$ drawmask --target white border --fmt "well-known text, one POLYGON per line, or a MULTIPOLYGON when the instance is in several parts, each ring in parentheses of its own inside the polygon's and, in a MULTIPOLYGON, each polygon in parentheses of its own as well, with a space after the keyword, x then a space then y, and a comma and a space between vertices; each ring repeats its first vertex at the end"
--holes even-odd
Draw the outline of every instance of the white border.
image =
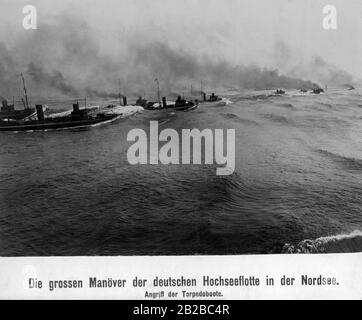
MULTIPOLYGON (((162 299, 173 300, 167 296, 168 291, 179 292, 177 299, 183 299, 181 291, 219 291, 223 293, 222 299, 362 299, 362 252, 352 254, 282 255, 206 256, 185 256, 83 257, 56 257, 0 258, 0 299, 118 299, 137 300, 142 299, 153 300, 145 297, 145 291, 154 292, 165 291, 165 295, 162 299), (205 274, 214 277, 237 277, 241 275, 258 277, 262 280, 260 286, 216 287, 204 287, 200 285, 205 274), (171 287, 165 288, 154 288, 150 283, 156 276, 163 278, 183 276, 187 278, 196 278, 200 286, 189 288, 171 287), (301 286, 299 279, 303 273, 311 277, 325 276, 337 278, 339 286, 301 286), (127 279, 126 288, 88 288, 89 277, 96 277, 100 279, 127 279), (80 289, 59 289, 49 292, 47 282, 51 280, 83 280, 84 286, 80 289), (35 277, 42 280, 45 285, 42 289, 28 289, 28 277, 35 277), (132 281, 135 276, 148 280, 149 285, 144 288, 133 288, 132 281), (279 279, 284 275, 297 278, 296 284, 292 286, 281 286, 279 279), (267 275, 275 278, 275 286, 266 286, 264 280, 267 275)), ((206 298, 194 298, 206 300, 206 298)))

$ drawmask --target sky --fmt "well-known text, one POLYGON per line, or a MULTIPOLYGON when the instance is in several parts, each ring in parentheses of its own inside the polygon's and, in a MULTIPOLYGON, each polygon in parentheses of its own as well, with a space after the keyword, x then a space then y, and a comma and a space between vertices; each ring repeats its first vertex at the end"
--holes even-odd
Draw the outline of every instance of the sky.
MULTIPOLYGON (((281 74, 318 82, 329 82, 339 78, 343 82, 362 78, 362 2, 358 0, 156 0, 28 0, 0 0, 0 8, 2 15, 0 22, 0 57, 11 56, 14 67, 22 69, 21 62, 32 63, 33 70, 44 71, 50 78, 56 72, 69 81, 83 81, 84 86, 99 86, 99 72, 109 70, 109 79, 105 79, 106 84, 116 76, 112 71, 117 64, 133 82, 138 79, 126 63, 132 59, 132 68, 143 78, 142 68, 150 72, 148 64, 154 64, 161 68, 163 62, 149 57, 147 53, 166 57, 165 61, 178 65, 178 61, 182 61, 175 72, 185 67, 195 68, 204 63, 196 77, 204 76, 206 67, 217 69, 225 62, 229 69, 239 66, 255 66, 259 68, 278 69, 281 74), (22 7, 32 3, 38 10, 38 30, 24 30, 22 26, 22 7), (323 6, 333 4, 337 9, 337 30, 324 30, 322 25, 323 17, 323 6), (97 81, 88 80, 93 74, 82 66, 82 55, 87 56, 91 51, 98 59, 85 58, 97 81), (75 74, 73 60, 81 66, 77 73, 89 77, 86 81, 75 74), (94 64, 100 62, 104 65, 99 69, 94 69, 94 64), (183 56, 191 59, 183 61, 183 56)), ((1 71, 8 71, 3 58, 1 71)), ((170 70, 163 78, 171 80, 170 70)), ((151 68, 152 73, 158 72, 151 68)))

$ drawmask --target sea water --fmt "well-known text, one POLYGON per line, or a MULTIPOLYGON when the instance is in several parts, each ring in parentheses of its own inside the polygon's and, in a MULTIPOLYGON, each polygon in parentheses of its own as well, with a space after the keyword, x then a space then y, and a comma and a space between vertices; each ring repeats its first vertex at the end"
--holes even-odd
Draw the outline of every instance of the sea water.
POLYGON ((175 112, 171 110, 143 111, 107 125, 88 129, 25 133, 0 132, 0 256, 94 255, 245 254, 293 252, 353 252, 362 250, 362 90, 331 89, 319 95, 289 91, 284 95, 276 96, 266 92, 223 92, 229 103, 205 103, 192 112, 175 112), (171 128, 180 132, 184 129, 235 129, 235 172, 228 176, 216 176, 214 165, 130 165, 127 160, 127 151, 131 144, 127 139, 128 132, 136 127, 148 131, 150 121, 158 121, 161 129, 171 128))

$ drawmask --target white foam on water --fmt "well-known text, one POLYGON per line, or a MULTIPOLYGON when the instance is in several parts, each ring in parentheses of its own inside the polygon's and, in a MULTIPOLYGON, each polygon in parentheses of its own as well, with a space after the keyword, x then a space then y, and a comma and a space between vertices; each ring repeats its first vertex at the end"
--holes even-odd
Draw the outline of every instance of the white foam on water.
POLYGON ((316 239, 315 241, 320 241, 325 242, 336 241, 340 240, 349 239, 357 237, 362 237, 362 231, 356 230, 355 230, 348 234, 342 234, 330 236, 322 237, 316 239))
MULTIPOLYGON (((26 121, 32 120, 36 120, 38 119, 37 116, 37 112, 35 112, 33 113, 27 117, 22 120, 26 121)), ((45 112, 50 108, 47 105, 43 105, 43 112, 45 112)))
POLYGON ((104 113, 109 114, 118 114, 124 117, 127 116, 140 112, 141 112, 145 109, 143 107, 139 106, 116 106, 114 107, 109 109, 104 113))
MULTIPOLYGON (((163 104, 161 102, 161 104, 157 102, 155 102, 152 106, 152 107, 157 109, 161 109, 163 108, 163 104)), ((174 106, 175 104, 175 102, 173 101, 166 101, 166 105, 169 106, 174 106)))
POLYGON ((223 97, 220 103, 227 105, 234 103, 228 98, 223 97))
POLYGON ((344 233, 336 235, 321 237, 314 240, 306 239, 300 242, 296 245, 289 244, 285 244, 282 250, 283 253, 321 253, 344 252, 362 252, 361 242, 362 238, 362 231, 358 230, 355 230, 349 233, 344 233))
MULTIPOLYGON (((47 118, 51 118, 64 117, 68 116, 72 113, 73 109, 71 109, 66 111, 55 113, 54 113, 47 115, 47 118)), ((96 110, 100 109, 100 106, 86 106, 88 107, 80 108, 80 110, 86 110, 84 109, 91 110, 96 110)))

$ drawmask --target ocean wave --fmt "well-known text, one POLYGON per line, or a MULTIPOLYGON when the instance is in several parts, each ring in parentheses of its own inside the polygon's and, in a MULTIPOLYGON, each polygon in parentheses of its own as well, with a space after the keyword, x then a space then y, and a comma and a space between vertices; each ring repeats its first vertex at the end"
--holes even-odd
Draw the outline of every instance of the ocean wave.
POLYGON ((271 120, 271 121, 279 123, 279 124, 292 125, 294 124, 292 120, 289 119, 284 116, 277 115, 273 114, 263 114, 262 116, 266 119, 271 120))
POLYGON ((362 252, 362 231, 356 230, 352 232, 347 234, 340 234, 332 236, 322 237, 312 240, 306 239, 300 242, 296 245, 291 244, 287 243, 282 247, 282 253, 341 253, 362 252))
POLYGON ((222 98, 223 99, 216 104, 219 106, 224 106, 234 103, 228 98, 224 98, 226 97, 222 98))
POLYGON ((257 94, 246 94, 240 95, 233 97, 233 99, 235 102, 244 101, 260 101, 267 100, 271 98, 275 98, 275 95, 273 95, 269 93, 261 93, 257 94))
POLYGON ((321 101, 320 105, 327 107, 330 109, 334 108, 333 107, 331 104, 322 102, 321 101))
POLYGON ((234 121, 239 122, 246 125, 257 125, 259 124, 255 121, 244 118, 239 117, 239 116, 232 113, 225 113, 227 114, 222 114, 222 115, 225 119, 229 119, 234 121))
MULTIPOLYGON (((65 111, 59 112, 51 113, 45 116, 48 118, 53 118, 64 117, 68 116, 72 113, 73 109, 70 109, 65 111)), ((88 109, 86 110, 92 111, 99 110, 100 106, 88 106, 80 109, 83 110, 88 109)))
POLYGON ((344 166, 346 169, 351 170, 362 170, 362 159, 358 159, 350 157, 343 156, 323 149, 317 149, 316 151, 324 156, 325 156, 329 158, 335 162, 344 166))
POLYGON ((117 106, 107 110, 106 114, 117 114, 123 116, 123 117, 131 115, 136 113, 141 112, 145 109, 144 108, 140 106, 117 106))
POLYGON ((282 104, 278 104, 277 106, 289 109, 295 109, 294 105, 290 103, 284 103, 282 104))

